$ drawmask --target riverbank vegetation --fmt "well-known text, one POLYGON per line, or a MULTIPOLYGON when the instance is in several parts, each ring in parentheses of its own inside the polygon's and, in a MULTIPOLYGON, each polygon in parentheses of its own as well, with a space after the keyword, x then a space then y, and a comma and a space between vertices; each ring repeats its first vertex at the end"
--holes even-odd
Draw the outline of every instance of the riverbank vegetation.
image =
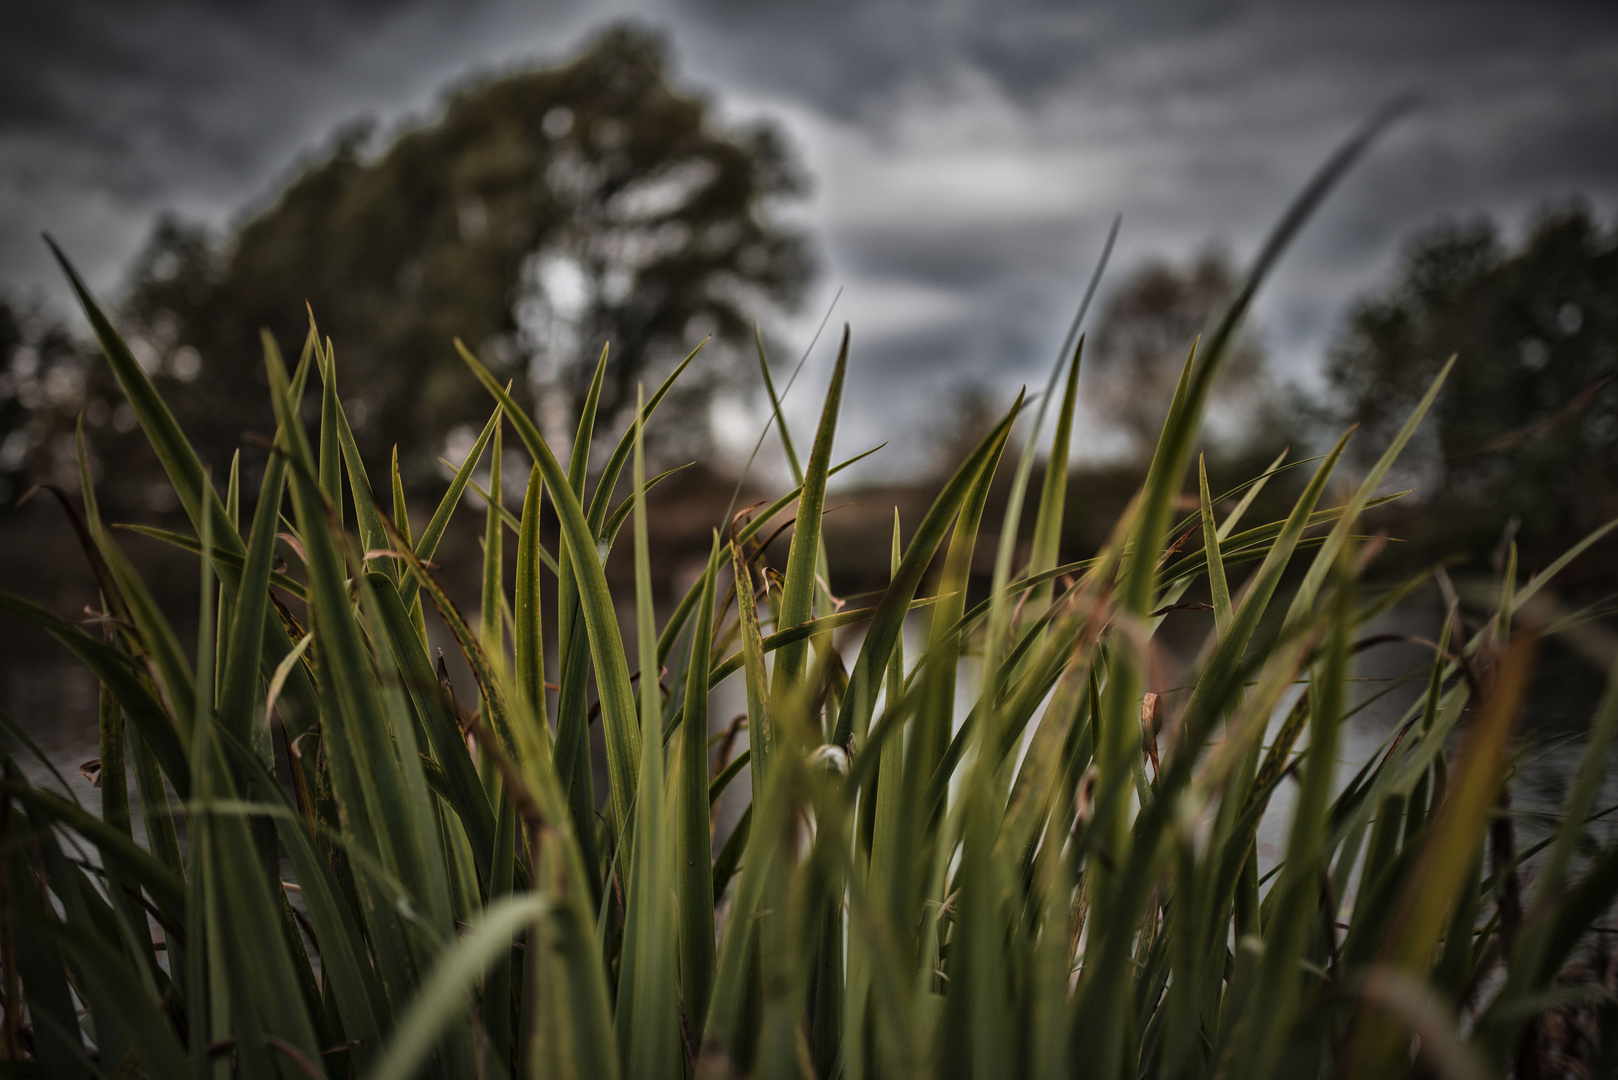
POLYGON ((1315 459, 1282 459, 1230 491, 1212 488, 1196 451, 1205 410, 1255 290, 1368 135, 1336 155, 1282 219, 1227 309, 1188 353, 1142 483, 1094 556, 1062 563, 1067 481, 1082 345, 1063 356, 1043 392, 1018 397, 963 456, 917 524, 891 532, 888 584, 867 599, 833 595, 823 518, 828 480, 856 456, 835 439, 852 350, 846 330, 816 428, 806 439, 773 416, 794 486, 715 520, 706 567, 660 621, 652 597, 644 434, 693 358, 637 396, 630 426, 592 462, 602 358, 565 459, 474 352, 458 345, 464 385, 486 392, 491 413, 430 521, 407 514, 398 461, 363 457, 345 409, 337 351, 313 322, 293 358, 267 333, 260 344, 276 431, 257 447, 259 484, 206 468, 142 365, 63 259, 107 362, 190 527, 142 532, 192 554, 201 596, 196 652, 187 653, 106 519, 88 466, 75 493, 50 491, 76 527, 103 606, 86 622, 5 592, 0 602, 72 651, 100 681, 99 808, 22 779, 27 738, 11 717, 0 820, 5 1076, 806 1077, 1537 1075, 1561 1053, 1610 1069, 1618 1009, 1581 951, 1618 890, 1618 849, 1591 836, 1618 712, 1610 685, 1549 838, 1518 846, 1505 799, 1515 728, 1540 638, 1570 636, 1610 662, 1611 645, 1551 592, 1558 571, 1612 527, 1601 526, 1535 576, 1522 577, 1510 552, 1485 603, 1455 601, 1434 641, 1426 687, 1375 757, 1339 770, 1340 734, 1357 708, 1356 658, 1384 644, 1366 625, 1432 578, 1425 570, 1391 587, 1367 581, 1385 542, 1362 522, 1456 371, 1438 369, 1351 486, 1337 484, 1352 431, 1315 459), (480 610, 464 616, 440 584, 436 545, 487 461, 480 610), (1190 671, 1167 681, 1153 637, 1167 619, 1201 619, 1206 641, 1190 671), (1261 865, 1256 830, 1284 791, 1284 858, 1261 865), (442 625, 474 675, 458 687, 429 647, 428 620, 442 625), (521 503, 501 505, 508 445, 531 461, 521 503), (710 692, 728 678, 745 687, 744 717, 710 716, 710 692), (1578 1007, 1596 1036, 1571 1049, 1547 1011, 1578 1007), (1300 493, 1270 520, 1250 512, 1279 475, 1300 493), (633 595, 614 595, 603 565, 615 551, 632 560, 633 595), (985 599, 966 594, 974 563, 992 566, 985 599), (997 521, 984 513, 996 477, 1009 487, 997 521), (746 809, 716 830, 721 799, 746 809), (784 560, 767 543, 790 527, 784 560))

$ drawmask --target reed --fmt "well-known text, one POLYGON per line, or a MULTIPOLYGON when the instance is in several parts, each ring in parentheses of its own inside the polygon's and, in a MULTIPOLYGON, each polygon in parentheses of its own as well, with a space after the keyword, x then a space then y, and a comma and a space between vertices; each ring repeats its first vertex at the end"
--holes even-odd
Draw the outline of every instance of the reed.
POLYGON ((1285 519, 1247 523, 1252 497, 1284 464, 1217 498, 1193 453, 1208 392, 1248 303, 1289 240, 1372 135, 1368 128, 1333 157, 1283 218, 1230 311, 1190 353, 1146 481, 1095 557, 1059 564, 1067 457, 1082 343, 1062 358, 1037 406, 1021 397, 948 481, 909 537, 893 530, 891 583, 873 606, 845 608, 828 592, 821 520, 850 352, 846 331, 806 459, 799 459, 777 402, 774 418, 797 485, 760 511, 716 524, 708 567, 660 627, 652 606, 641 435, 690 358, 649 395, 605 464, 588 460, 605 354, 566 466, 493 374, 461 347, 494 412, 424 531, 412 537, 396 463, 371 479, 346 422, 332 347, 313 325, 291 369, 268 336, 262 350, 279 424, 256 499, 210 476, 156 390, 64 257, 61 264, 193 527, 189 534, 142 531, 198 554, 200 645, 188 656, 99 512, 87 469, 73 515, 106 610, 100 624, 76 624, 10 593, 0 603, 59 640, 101 681, 101 806, 27 783, 8 749, 0 815, 5 1016, 2 1076, 303 1077, 1179 1077, 1535 1075, 1536 1011, 1592 991, 1556 979, 1618 889, 1618 847, 1590 848, 1585 837, 1618 720, 1618 691, 1609 688, 1533 888, 1522 895, 1516 862, 1485 859, 1551 579, 1568 558, 1524 583, 1510 567, 1491 615, 1472 633, 1450 612, 1422 693, 1384 750, 1339 784, 1338 748, 1366 623, 1423 583, 1373 590, 1361 519, 1449 373, 1440 377, 1370 473, 1337 505, 1323 505, 1348 435, 1321 458, 1285 519), (514 434, 534 463, 520 508, 486 499, 482 618, 465 620, 433 575, 435 548, 474 474, 514 434), (1181 693, 1146 693, 1155 631, 1198 581, 1212 601, 1207 640, 1181 693), (748 748, 733 762, 713 762, 707 696, 726 678, 745 684, 748 748), (427 650, 426 618, 442 619, 476 676, 476 700, 457 700, 427 650), (1297 787, 1282 862, 1261 877, 1254 836, 1280 786, 1297 787), (633 547, 637 631, 625 639, 602 563, 615 544, 633 547), (734 833, 712 835, 713 805, 746 770, 752 790, 734 833), (989 598, 967 604, 968 570, 996 534, 989 598), (599 705, 609 792, 592 791, 591 694, 599 705), (795 513, 786 565, 766 570, 760 542, 795 513), (306 430, 299 407, 312 374, 322 388, 318 431, 306 430), (992 481, 1012 477, 1002 521, 983 523, 992 481), (518 535, 514 593, 500 564, 506 529, 518 535), (560 528, 555 550, 542 546, 538 517, 546 501, 560 528), (1049 450, 1047 483, 1030 493, 1032 455, 1049 450), (1176 517, 1189 477, 1199 510, 1176 517), (927 628, 908 657, 905 624, 927 628))

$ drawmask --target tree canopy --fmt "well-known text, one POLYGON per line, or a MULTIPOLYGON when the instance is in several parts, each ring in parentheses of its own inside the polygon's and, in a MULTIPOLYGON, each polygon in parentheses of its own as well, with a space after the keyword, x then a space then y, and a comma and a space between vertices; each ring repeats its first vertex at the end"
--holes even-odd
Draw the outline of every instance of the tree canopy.
POLYGON ((708 334, 718 345, 683 383, 700 389, 729 351, 748 346, 762 306, 794 304, 810 271, 805 240, 774 219, 775 202, 800 192, 803 184, 779 131, 762 122, 744 131, 721 128, 703 98, 673 85, 661 39, 635 26, 612 27, 569 63, 483 78, 453 92, 438 119, 405 131, 376 152, 365 128, 350 128, 220 244, 201 229, 172 219, 160 223, 137 267, 129 309, 189 428, 222 465, 247 429, 267 430, 258 329, 267 326, 286 347, 295 347, 307 330, 306 300, 337 349, 339 376, 362 449, 378 455, 397 443, 406 469, 429 470, 449 431, 487 412, 487 397, 452 355, 457 336, 514 385, 520 400, 557 424, 575 413, 604 342, 611 341, 600 423, 607 424, 634 401, 636 379, 654 377, 708 334))
MULTIPOLYGON (((1240 276, 1223 250, 1212 246, 1182 264, 1160 259, 1148 261, 1122 281, 1103 308, 1083 360, 1087 378, 1086 397, 1100 418, 1128 438, 1135 455, 1148 457, 1157 441, 1188 352, 1196 338, 1221 311, 1239 286, 1240 276)), ((1253 335, 1244 332, 1235 341, 1216 389, 1215 420, 1226 419, 1233 413, 1250 414, 1269 405, 1264 349, 1253 335)), ((1242 428, 1241 437, 1230 442, 1251 443, 1255 425, 1223 425, 1242 428)))
POLYGON ((1518 536, 1530 561, 1551 557, 1596 526, 1618 515, 1618 282, 1618 229, 1604 229, 1587 206, 1577 204, 1543 214, 1514 248, 1488 220, 1445 225, 1415 240, 1390 288, 1354 307, 1329 361, 1327 374, 1353 419, 1367 427, 1366 447, 1381 447, 1452 353, 1459 361, 1435 407, 1426 464, 1436 473, 1431 520, 1444 523, 1444 547, 1466 546, 1476 553, 1493 547, 1512 518, 1519 519, 1518 536))

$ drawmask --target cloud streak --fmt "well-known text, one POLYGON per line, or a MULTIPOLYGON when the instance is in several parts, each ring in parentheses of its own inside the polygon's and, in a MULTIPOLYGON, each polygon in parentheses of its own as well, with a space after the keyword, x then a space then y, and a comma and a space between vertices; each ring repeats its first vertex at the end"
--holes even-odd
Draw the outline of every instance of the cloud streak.
POLYGON ((1184 255, 1216 238, 1244 258, 1317 161, 1363 116, 1396 93, 1415 89, 1427 100, 1354 175, 1288 257, 1256 311, 1283 373, 1310 380, 1343 306, 1393 265, 1402 237, 1442 216, 1487 212, 1519 224, 1545 201, 1581 192, 1611 215, 1618 191, 1618 8, 1586 2, 1284 3, 1273 0, 1080 6, 1035 0, 940 5, 878 0, 810 5, 763 0, 665 0, 538 11, 514 0, 368 0, 335 5, 295 0, 215 7, 178 0, 79 0, 67 5, 8 5, 0 29, 0 285, 60 297, 34 237, 48 226, 86 263, 98 288, 113 291, 156 213, 168 208, 221 225, 274 190, 275 181, 346 119, 373 114, 388 124, 428 113, 442 88, 472 71, 565 54, 606 17, 633 15, 671 31, 685 81, 711 89, 725 115, 778 117, 797 141, 818 184, 802 214, 818 237, 827 271, 819 295, 786 327, 806 339, 834 288, 845 287, 837 317, 854 323, 857 367, 851 378, 850 445, 907 414, 922 420, 945 387, 969 378, 1011 389, 1048 365, 1112 214, 1125 215, 1115 266, 1122 272, 1152 254, 1184 255))

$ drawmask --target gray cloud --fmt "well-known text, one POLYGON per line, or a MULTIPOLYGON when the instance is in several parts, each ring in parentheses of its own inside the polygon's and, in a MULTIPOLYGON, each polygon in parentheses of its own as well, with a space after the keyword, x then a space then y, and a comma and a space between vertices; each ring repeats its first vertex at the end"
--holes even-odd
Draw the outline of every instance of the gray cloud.
POLYGON ((1488 212, 1518 226, 1543 202, 1582 192, 1610 216, 1618 195, 1618 8, 1609 3, 1440 0, 1433 3, 1212 2, 1079 5, 1031 0, 937 4, 891 0, 843 0, 813 5, 771 0, 637 0, 608 7, 435 0, 264 0, 221 7, 177 0, 75 0, 0 8, 0 285, 60 297, 35 236, 54 229, 106 290, 113 290, 156 212, 169 207, 220 225, 267 196, 289 168, 344 120, 371 114, 390 124, 429 112, 443 87, 475 70, 564 54, 605 18, 632 14, 671 31, 685 81, 710 88, 727 115, 780 117, 818 180, 804 219, 819 237, 828 271, 819 296, 785 328, 805 338, 838 285, 845 289, 837 314, 853 321, 858 362, 848 438, 874 436, 897 412, 920 417, 946 384, 976 376, 1011 390, 1047 365, 1111 214, 1124 213, 1119 269, 1161 253, 1186 254, 1215 237, 1245 256, 1309 171, 1360 117, 1397 92, 1416 89, 1426 101, 1347 182, 1285 261, 1257 310, 1283 372, 1308 380, 1343 306, 1391 268, 1404 237, 1441 216, 1488 212))

